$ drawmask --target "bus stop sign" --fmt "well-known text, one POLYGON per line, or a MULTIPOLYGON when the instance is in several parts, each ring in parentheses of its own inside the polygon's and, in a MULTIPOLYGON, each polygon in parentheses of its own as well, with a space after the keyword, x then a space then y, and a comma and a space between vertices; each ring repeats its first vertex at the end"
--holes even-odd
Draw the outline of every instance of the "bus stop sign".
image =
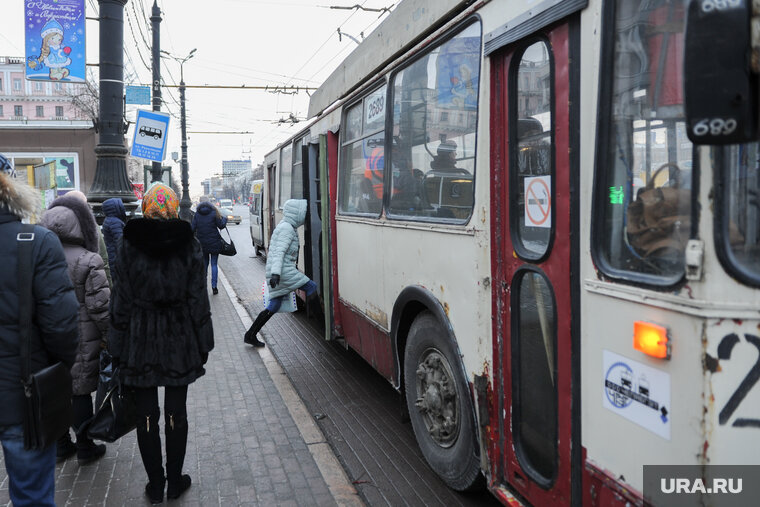
POLYGON ((158 162, 163 161, 165 157, 166 143, 170 118, 169 114, 154 111, 138 110, 131 151, 132 156, 158 162))

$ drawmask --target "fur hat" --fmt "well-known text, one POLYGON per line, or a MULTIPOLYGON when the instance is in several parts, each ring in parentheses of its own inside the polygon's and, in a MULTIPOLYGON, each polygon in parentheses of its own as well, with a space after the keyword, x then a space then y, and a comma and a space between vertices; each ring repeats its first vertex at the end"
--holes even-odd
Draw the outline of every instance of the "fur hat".
POLYGON ((160 183, 156 183, 144 194, 142 202, 142 209, 144 218, 169 220, 178 218, 178 211, 179 201, 175 192, 169 187, 160 183))

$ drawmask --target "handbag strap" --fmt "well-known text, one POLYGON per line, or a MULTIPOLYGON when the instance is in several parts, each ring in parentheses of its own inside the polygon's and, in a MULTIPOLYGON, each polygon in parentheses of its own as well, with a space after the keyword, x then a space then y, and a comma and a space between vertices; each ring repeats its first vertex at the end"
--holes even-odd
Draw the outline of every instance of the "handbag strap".
POLYGON ((230 240, 231 243, 232 241, 231 236, 226 226, 223 229, 226 231, 230 240))
POLYGON ((26 396, 31 396, 27 386, 31 372, 31 352, 32 302, 32 249, 35 238, 34 226, 29 224, 21 224, 21 232, 17 233, 18 255, 19 312, 19 326, 22 383, 24 384, 26 396))

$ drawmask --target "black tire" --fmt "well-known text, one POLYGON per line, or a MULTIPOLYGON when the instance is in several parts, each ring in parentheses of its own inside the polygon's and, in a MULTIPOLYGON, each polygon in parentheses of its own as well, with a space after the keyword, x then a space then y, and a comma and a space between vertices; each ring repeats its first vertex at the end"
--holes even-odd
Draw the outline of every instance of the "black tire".
POLYGON ((457 491, 466 491, 482 488, 482 479, 472 404, 466 381, 462 377, 458 355, 446 331, 433 314, 424 311, 414 321, 410 329, 405 351, 404 372, 406 402, 417 442, 428 464, 449 487, 457 491))

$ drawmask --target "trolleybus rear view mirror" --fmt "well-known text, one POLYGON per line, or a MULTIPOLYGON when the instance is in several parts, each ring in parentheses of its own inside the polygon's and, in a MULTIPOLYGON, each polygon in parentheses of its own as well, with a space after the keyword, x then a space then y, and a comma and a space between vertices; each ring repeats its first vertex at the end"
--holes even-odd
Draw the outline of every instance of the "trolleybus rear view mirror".
POLYGON ((750 0, 690 0, 688 8, 684 48, 684 100, 688 138, 695 144, 719 145, 749 142, 757 140, 758 116, 758 78, 751 68, 751 46, 750 27, 752 9, 750 0))

